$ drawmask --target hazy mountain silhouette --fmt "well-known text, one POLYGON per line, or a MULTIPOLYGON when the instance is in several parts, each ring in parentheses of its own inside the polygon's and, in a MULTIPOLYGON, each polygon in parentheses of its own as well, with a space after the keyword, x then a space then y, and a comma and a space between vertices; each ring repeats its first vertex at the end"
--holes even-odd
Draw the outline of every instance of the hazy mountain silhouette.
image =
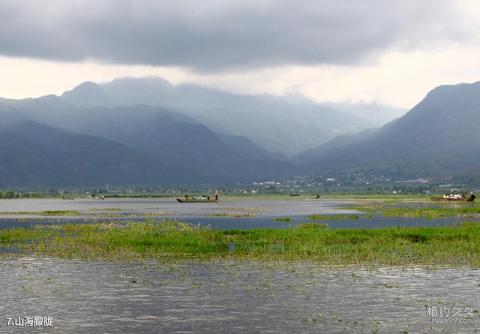
POLYGON ((336 137, 327 143, 305 151, 293 159, 300 167, 294 166, 285 155, 272 153, 247 136, 239 136, 227 126, 222 127, 223 117, 233 123, 256 126, 257 137, 274 138, 267 132, 273 129, 280 142, 289 141, 287 132, 297 129, 297 137, 311 136, 298 130, 301 126, 313 127, 308 118, 292 118, 298 105, 303 106, 297 116, 318 112, 318 106, 309 102, 265 96, 257 97, 242 96, 191 86, 173 86, 159 79, 125 79, 102 85, 87 82, 60 97, 52 95, 34 99, 14 100, 0 99, 0 133, 3 139, 0 154, 3 160, 1 185, 70 185, 93 184, 182 184, 250 182, 255 180, 280 178, 300 174, 304 171, 331 174, 359 172, 396 178, 431 177, 441 179, 467 180, 479 174, 480 134, 480 83, 437 87, 405 115, 376 130, 365 130, 357 135, 345 134, 336 137), (207 109, 212 112, 210 122, 219 122, 217 132, 197 120, 208 114, 207 109), (170 101, 171 108, 178 107, 176 111, 155 105, 161 100, 170 101), (144 99, 148 105, 133 105, 137 99, 144 99), (81 150, 83 141, 89 143, 90 151, 81 150), (266 117, 276 110, 283 111, 271 119, 266 117), (199 114, 194 111, 195 99, 199 101, 199 114), (287 129, 285 133, 278 129, 280 123, 287 129), (237 106, 228 110, 223 108, 228 105, 237 106), (122 155, 126 159, 123 163, 119 160, 122 155), (72 170, 86 172, 74 174, 72 170))
POLYGON ((62 98, 72 104, 77 105, 88 107, 94 107, 103 106, 107 107, 113 105, 111 100, 101 87, 95 83, 88 81, 79 85, 72 90, 63 93, 62 98))
POLYGON ((334 104, 319 104, 300 96, 281 97, 268 95, 257 96, 241 95, 190 84, 175 86, 160 78, 127 78, 97 85, 89 82, 82 84, 70 91, 64 93, 61 98, 73 104, 85 106, 124 106, 141 104, 164 107, 170 110, 180 112, 196 119, 218 133, 246 137, 268 151, 285 155, 293 155, 307 149, 315 147, 341 134, 356 132, 360 130, 381 125, 401 114, 403 110, 377 106, 340 104, 338 109, 334 104))
POLYGON ((480 83, 447 86, 441 86, 434 89, 417 105, 404 116, 386 125, 379 130, 347 139, 338 139, 308 152, 303 153, 298 157, 307 168, 325 172, 356 171, 362 170, 371 173, 383 174, 401 177, 436 177, 460 174, 468 170, 480 168, 480 83))
POLYGON ((21 168, 14 164, 3 165, 3 184, 12 186, 35 185, 135 184, 184 184, 245 182, 265 178, 274 178, 291 175, 297 170, 291 163, 275 160, 267 153, 248 140, 225 140, 200 123, 181 114, 173 113, 158 107, 134 106, 111 108, 90 108, 74 106, 53 95, 36 99, 14 100, 2 101, 9 109, 0 114, 0 130, 6 136, 15 139, 10 147, 4 146, 0 150, 0 157, 6 156, 16 150, 16 143, 24 141, 27 135, 36 154, 25 149, 29 146, 17 150, 17 158, 29 162, 21 168), (84 138, 79 136, 85 136, 91 140, 90 151, 77 151, 73 139, 84 138), (80 162, 92 163, 92 169, 81 168, 85 173, 70 174, 74 166, 84 166, 80 162), (112 157, 108 154, 105 142, 112 144, 111 153, 123 150, 125 162, 121 165, 118 160, 123 155, 119 153, 112 157), (63 143, 73 144, 63 151, 58 148, 63 143), (44 160, 31 161, 29 157, 49 157, 44 160), (121 168, 126 165, 131 166, 127 175, 121 168), (36 129, 29 134, 25 129, 26 125, 36 129), (67 154, 68 149, 79 161, 74 160, 67 154), (61 161, 73 161, 71 167, 61 161), (47 170, 56 171, 50 175, 47 170), (58 140, 49 140, 54 136, 58 140), (114 166, 119 168, 118 174, 114 166), (48 136, 50 129, 53 134, 48 136), (100 160, 95 157, 105 157, 100 160))
POLYGON ((0 186, 7 187, 58 186, 62 185, 77 186, 110 184, 144 184, 154 181, 161 183, 179 181, 188 175, 180 173, 167 177, 166 168, 153 159, 140 152, 121 144, 97 137, 78 134, 29 121, 22 121, 9 129, 0 131, 0 186))

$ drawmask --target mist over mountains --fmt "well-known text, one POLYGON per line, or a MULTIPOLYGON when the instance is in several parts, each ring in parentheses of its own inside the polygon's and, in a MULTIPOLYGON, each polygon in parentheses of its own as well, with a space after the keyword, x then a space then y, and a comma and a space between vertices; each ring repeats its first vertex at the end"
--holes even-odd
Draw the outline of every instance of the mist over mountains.
POLYGON ((75 105, 91 107, 100 106, 106 107, 136 105, 142 104, 161 107, 190 116, 208 127, 217 133, 246 137, 267 151, 289 157, 324 143, 338 135, 355 132, 372 127, 378 127, 405 113, 404 109, 362 104, 353 105, 343 104, 319 104, 305 98, 296 96, 283 97, 268 95, 256 96, 240 95, 189 84, 175 86, 160 78, 125 78, 102 84, 86 82, 63 94, 62 99, 75 105))
POLYGON ((313 173, 317 175, 356 175, 395 179, 429 178, 433 179, 458 178, 472 181, 480 172, 480 83, 437 87, 409 112, 400 117, 402 110, 374 105, 319 104, 300 97, 246 96, 191 85, 174 86, 159 78, 123 79, 103 84, 86 82, 59 96, 54 95, 20 100, 0 99, 0 187, 58 186, 65 185, 75 186, 108 184, 117 185, 160 185, 227 184, 286 178, 313 173))
POLYGON ((404 116, 375 131, 365 132, 358 135, 338 138, 326 144, 297 156, 297 160, 305 167, 324 173, 357 173, 371 175, 381 175, 398 179, 423 178, 443 179, 460 175, 465 179, 466 174, 477 174, 480 169, 480 83, 436 87, 425 98, 404 116))
POLYGON ((89 108, 73 107, 55 96, 12 102, 12 111, 1 113, 2 123, 0 135, 10 139, 0 152, 5 158, 0 165, 6 172, 2 174, 1 186, 91 185, 106 184, 134 184, 143 185, 221 183, 244 182, 258 178, 283 177, 291 175, 298 169, 288 162, 275 161, 254 144, 245 139, 238 143, 236 137, 225 141, 205 126, 183 115, 170 112, 158 107, 138 106, 107 108, 89 108), (89 146, 83 145, 83 150, 77 149, 78 140, 88 139, 89 146), (232 142, 245 148, 236 150, 232 142), (17 175, 20 170, 25 170, 21 176, 17 175), (53 138, 49 133, 58 133, 53 138), (30 147, 37 153, 33 155, 30 147), (117 158, 109 159, 112 154, 117 158), (106 173, 110 177, 102 177, 106 173), (64 171, 59 175, 58 170, 64 171))
POLYGON ((3 139, 0 149, 0 187, 57 186, 66 185, 75 186, 107 184, 127 185, 210 184, 248 182, 264 179, 277 179, 303 174, 303 168, 289 161, 289 156, 323 143, 341 133, 352 132, 375 125, 367 119, 301 98, 265 96, 244 96, 192 85, 174 86, 161 78, 123 79, 99 85, 92 82, 86 82, 59 96, 52 95, 20 100, 0 99, 0 135, 3 139))

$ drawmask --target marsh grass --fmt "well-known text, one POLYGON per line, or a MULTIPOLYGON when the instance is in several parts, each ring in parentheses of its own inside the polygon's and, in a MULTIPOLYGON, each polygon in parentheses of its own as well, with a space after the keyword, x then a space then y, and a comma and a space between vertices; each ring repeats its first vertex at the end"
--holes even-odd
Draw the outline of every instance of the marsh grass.
POLYGON ((393 217, 416 218, 427 218, 432 219, 441 218, 456 217, 460 216, 470 218, 480 217, 480 207, 478 204, 469 202, 463 203, 450 203, 446 204, 440 203, 427 203, 398 202, 392 203, 388 201, 383 201, 385 202, 367 203, 361 206, 352 206, 348 208, 369 214, 371 217, 376 216, 393 217))
POLYGON ((480 215, 480 208, 476 207, 461 207, 457 208, 423 208, 419 209, 411 208, 387 208, 383 210, 383 215, 386 217, 405 217, 409 218, 420 217, 435 219, 436 218, 441 218, 457 216, 471 216, 471 217, 480 215))
POLYGON ((227 231, 213 230, 178 222, 166 222, 161 224, 141 223, 130 223, 122 225, 64 225, 53 228, 31 229, 13 229, 0 231, 0 248, 17 247, 21 254, 34 254, 72 258, 116 260, 141 259, 185 259, 212 260, 225 258, 259 260, 317 261, 322 264, 354 265, 359 264, 388 265, 428 265, 471 266, 478 267, 480 263, 480 223, 472 223, 449 227, 365 229, 328 229, 324 224, 309 223, 295 227, 284 229, 231 230, 227 231))
POLYGON ((50 211, 45 211, 41 212, 41 215, 52 216, 76 216, 80 215, 80 212, 72 210, 48 210, 50 211))
POLYGON ((328 224, 324 224, 313 222, 307 222, 305 223, 300 223, 298 226, 298 228, 327 228, 329 227, 328 224))

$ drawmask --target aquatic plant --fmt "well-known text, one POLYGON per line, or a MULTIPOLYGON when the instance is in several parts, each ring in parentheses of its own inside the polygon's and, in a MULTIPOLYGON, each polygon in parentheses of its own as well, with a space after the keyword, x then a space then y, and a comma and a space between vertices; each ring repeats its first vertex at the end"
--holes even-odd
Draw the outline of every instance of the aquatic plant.
POLYGON ((369 204, 367 205, 350 207, 353 209, 374 215, 382 216, 386 217, 427 218, 433 219, 438 218, 445 218, 458 216, 471 217, 480 217, 480 206, 473 203, 457 203, 453 204, 449 203, 445 204, 431 203, 409 203, 401 202, 396 205, 392 206, 388 203, 384 202, 382 203, 369 204))
POLYGON ((308 217, 312 220, 356 220, 360 218, 359 215, 341 214, 327 215, 323 215, 313 214, 315 215, 311 215, 308 217))
POLYGON ((49 211, 45 211, 41 212, 42 215, 53 216, 75 216, 80 215, 80 212, 72 210, 47 210, 49 211))
POLYGON ((256 213, 252 212, 224 212, 220 213, 212 213, 207 216, 216 217, 225 217, 244 218, 251 218, 256 217, 256 213))
POLYGON ((314 222, 305 222, 307 223, 302 223, 298 225, 298 228, 326 228, 329 226, 326 224, 322 224, 314 222))
POLYGON ((285 229, 221 230, 206 229, 196 225, 177 222, 165 222, 163 223, 132 223, 87 225, 66 225, 29 229, 18 228, 0 231, 0 248, 11 247, 17 248, 20 254, 33 254, 71 258, 120 260, 137 259, 161 259, 165 260, 186 259, 209 260, 229 258, 260 260, 316 261, 323 264, 332 264, 419 265, 480 266, 480 223, 469 223, 458 226, 442 227, 363 229, 331 229, 322 224, 311 223, 285 229))

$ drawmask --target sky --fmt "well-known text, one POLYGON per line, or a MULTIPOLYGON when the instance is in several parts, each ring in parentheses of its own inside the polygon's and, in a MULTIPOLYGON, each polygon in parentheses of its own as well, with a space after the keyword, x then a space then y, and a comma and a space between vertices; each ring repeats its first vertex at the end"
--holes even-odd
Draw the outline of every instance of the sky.
POLYGON ((193 83, 244 94, 300 94, 320 102, 375 103, 411 109, 427 92, 438 85, 480 81, 480 7, 475 0, 306 0, 302 1, 284 0, 208 0, 147 1, 109 0, 98 1, 62 0, 1 0, 0 5, 0 96, 8 98, 36 97, 48 94, 59 94, 85 81, 105 82, 121 77, 160 76, 175 84, 193 83))

